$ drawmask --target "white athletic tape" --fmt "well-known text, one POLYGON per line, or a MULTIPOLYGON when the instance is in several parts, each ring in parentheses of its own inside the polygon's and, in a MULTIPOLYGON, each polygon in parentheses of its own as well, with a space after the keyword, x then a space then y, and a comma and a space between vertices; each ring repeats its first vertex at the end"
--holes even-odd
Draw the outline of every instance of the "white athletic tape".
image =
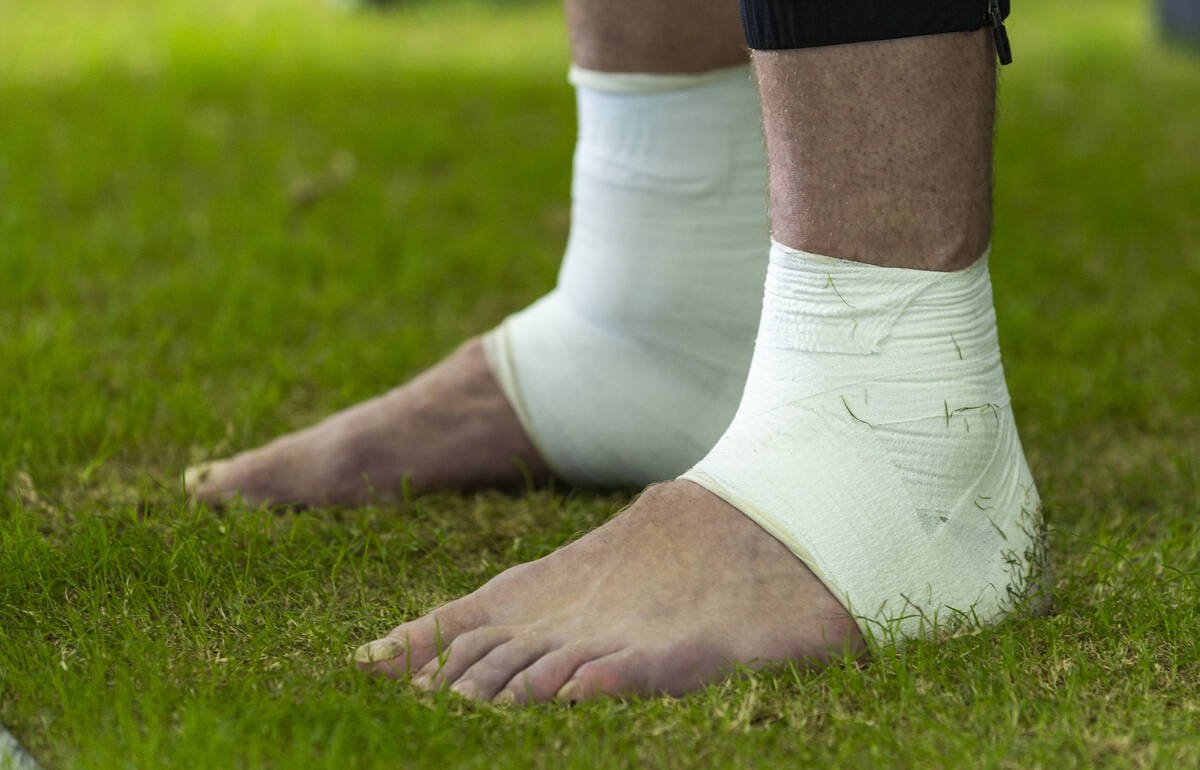
POLYGON ((767 230, 764 164, 757 97, 747 66, 696 75, 651 75, 573 70, 579 113, 579 137, 574 160, 571 233, 556 289, 484 337, 489 363, 535 446, 559 477, 586 485, 642 484, 672 478, 698 460, 718 438, 735 411, 748 368, 760 309, 767 230))
POLYGON ((0 724, 0 770, 39 770, 38 764, 21 746, 16 739, 0 724))
POLYGON ((991 622, 1020 602, 1035 561, 1040 558, 1040 505, 1014 424, 1000 358, 986 255, 967 270, 949 273, 880 267, 805 253, 773 243, 760 327, 745 393, 732 424, 709 454, 681 478, 697 482, 744 512, 790 548, 854 614, 862 632, 880 641, 919 636, 961 621, 991 622))

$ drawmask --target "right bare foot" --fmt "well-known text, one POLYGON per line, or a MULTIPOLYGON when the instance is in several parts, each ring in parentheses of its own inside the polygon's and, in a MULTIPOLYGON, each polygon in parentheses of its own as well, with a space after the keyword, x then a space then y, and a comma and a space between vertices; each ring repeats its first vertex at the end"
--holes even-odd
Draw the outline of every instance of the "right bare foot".
POLYGON ((473 338, 436 366, 385 394, 342 411, 309 428, 279 438, 262 447, 188 469, 184 482, 188 492, 204 503, 220 503, 238 496, 251 504, 355 505, 372 498, 398 499, 406 483, 413 494, 442 489, 519 486, 526 479, 536 482, 546 481, 551 474, 527 436, 487 364, 481 342, 473 338))
POLYGON ((585 536, 542 559, 509 569, 476 591, 396 629, 384 638, 361 647, 353 656, 359 668, 399 679, 412 675, 413 685, 430 690, 445 687, 471 698, 512 703, 551 700, 580 701, 603 694, 680 695, 728 675, 738 664, 759 668, 791 661, 808 667, 862 653, 866 647, 852 618, 807 566, 750 518, 703 488, 686 480, 651 486, 628 510, 585 536))

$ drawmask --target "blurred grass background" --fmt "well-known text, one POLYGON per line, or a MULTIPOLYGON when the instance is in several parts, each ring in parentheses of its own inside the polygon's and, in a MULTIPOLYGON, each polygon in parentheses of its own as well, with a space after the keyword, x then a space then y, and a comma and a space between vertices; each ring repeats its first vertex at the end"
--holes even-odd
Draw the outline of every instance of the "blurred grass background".
POLYGON ((0 0, 0 707, 0 719, 50 767, 246 767, 758 765, 1193 766, 1200 762, 1200 492, 1200 54, 1159 43, 1149 2, 1057 0, 1018 5, 1009 25, 1017 63, 1001 72, 993 273, 1007 370, 1022 434, 1045 501, 1059 560, 1058 614, 915 650, 862 671, 756 677, 679 700, 622 701, 515 712, 416 694, 357 676, 341 662, 353 645, 603 521, 629 497, 561 490, 429 497, 415 506, 293 513, 189 511, 178 492, 178 472, 191 461, 255 444, 396 384, 550 287, 565 240, 573 112, 561 11, 554 3, 416 2, 355 14, 318 0, 43 0, 0 0))

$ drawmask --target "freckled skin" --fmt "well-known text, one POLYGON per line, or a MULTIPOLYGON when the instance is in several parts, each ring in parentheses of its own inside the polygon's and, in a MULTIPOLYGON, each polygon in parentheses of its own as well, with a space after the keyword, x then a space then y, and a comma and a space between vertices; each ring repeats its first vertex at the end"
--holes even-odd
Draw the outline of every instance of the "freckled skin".
POLYGON ((748 55, 741 27, 737 0, 658 0, 648 3, 643 0, 565 0, 573 63, 583 68, 609 72, 672 73, 695 73, 747 63, 748 55))
POLYGON ((991 155, 995 94, 995 61, 990 30, 797 50, 754 52, 754 63, 764 108, 764 128, 768 152, 773 235, 777 241, 804 251, 885 266, 949 271, 966 268, 984 252, 991 234, 991 155))

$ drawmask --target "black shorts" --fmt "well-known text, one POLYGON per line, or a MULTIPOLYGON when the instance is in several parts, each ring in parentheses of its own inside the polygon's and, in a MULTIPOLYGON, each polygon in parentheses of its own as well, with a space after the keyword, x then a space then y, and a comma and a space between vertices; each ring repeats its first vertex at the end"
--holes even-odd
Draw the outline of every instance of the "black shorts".
POLYGON ((1001 19, 1008 16, 1010 0, 740 0, 741 12, 748 46, 753 49, 789 49, 891 39, 949 32, 970 31, 993 25, 997 10, 1001 19))

